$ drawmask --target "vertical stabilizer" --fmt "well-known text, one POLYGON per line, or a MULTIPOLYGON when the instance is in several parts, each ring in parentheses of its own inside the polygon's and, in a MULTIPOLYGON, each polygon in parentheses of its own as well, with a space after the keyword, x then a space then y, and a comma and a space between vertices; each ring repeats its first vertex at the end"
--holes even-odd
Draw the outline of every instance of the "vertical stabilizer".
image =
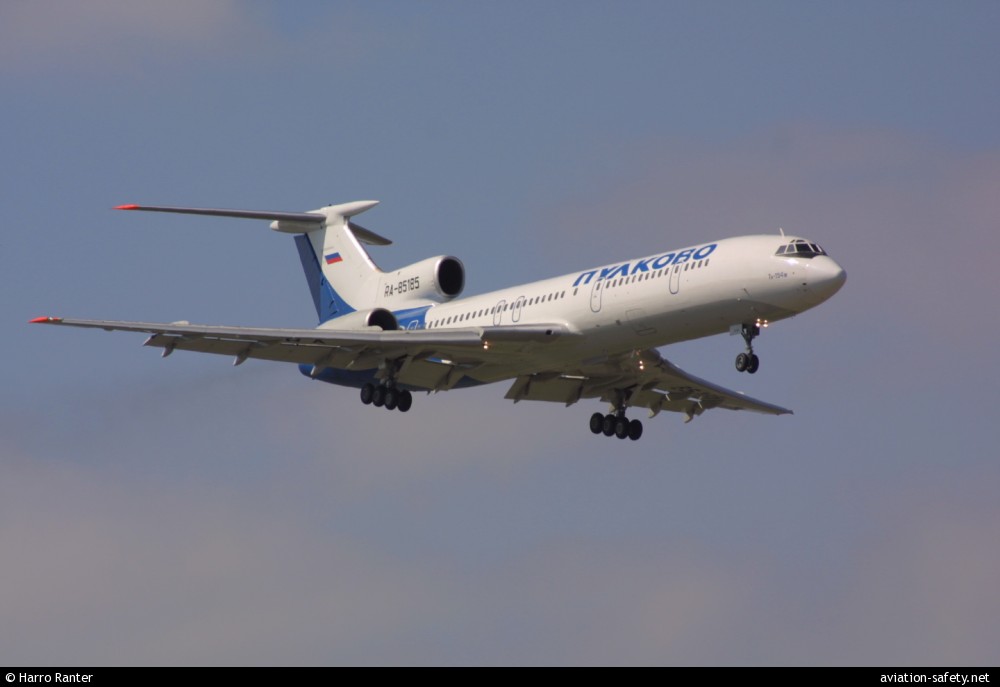
POLYGON ((350 203, 329 206, 312 211, 310 215, 323 215, 326 219, 319 225, 303 225, 297 222, 277 221, 271 224, 274 230, 298 234, 295 240, 320 323, 355 311, 374 307, 377 297, 378 282, 381 272, 362 245, 362 241, 383 245, 390 242, 375 234, 352 223, 350 218, 375 206, 378 201, 357 201, 350 203))

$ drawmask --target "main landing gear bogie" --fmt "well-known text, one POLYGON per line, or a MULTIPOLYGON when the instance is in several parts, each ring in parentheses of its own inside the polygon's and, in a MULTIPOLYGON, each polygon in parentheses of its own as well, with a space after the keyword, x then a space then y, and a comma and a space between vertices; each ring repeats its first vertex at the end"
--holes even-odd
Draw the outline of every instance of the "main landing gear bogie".
POLYGON ((363 404, 378 407, 384 407, 389 410, 397 409, 401 412, 407 412, 412 405, 412 393, 407 390, 401 390, 395 387, 382 384, 376 385, 371 383, 367 383, 361 387, 360 397, 363 404))
POLYGON ((608 437, 614 436, 623 440, 627 438, 636 441, 643 435, 643 424, 637 419, 630 420, 622 413, 605 415, 596 411, 591 417, 589 425, 592 433, 597 434, 603 434, 608 437))

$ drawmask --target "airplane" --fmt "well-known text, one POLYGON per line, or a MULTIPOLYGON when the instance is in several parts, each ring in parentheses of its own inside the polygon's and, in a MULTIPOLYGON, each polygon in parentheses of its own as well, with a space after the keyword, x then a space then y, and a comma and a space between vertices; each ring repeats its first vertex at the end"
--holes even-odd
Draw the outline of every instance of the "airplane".
POLYGON ((408 412, 415 391, 435 392, 513 380, 504 398, 574 404, 585 398, 608 403, 608 413, 594 412, 588 424, 593 434, 637 441, 643 434, 642 421, 626 417, 629 408, 648 408, 650 419, 663 411, 679 412, 689 421, 714 407, 782 416, 792 411, 719 386, 683 371, 660 354, 658 347, 728 332, 742 336, 746 348, 735 357, 736 370, 754 375, 761 365, 752 343, 764 327, 815 307, 833 296, 845 283, 846 273, 818 244, 800 237, 780 235, 747 235, 698 244, 460 299, 467 279, 463 262, 443 254, 389 272, 378 268, 363 245, 386 246, 392 242, 352 220, 379 201, 358 201, 326 206, 310 212, 276 212, 166 206, 122 205, 114 209, 269 220, 274 231, 293 235, 320 324, 313 329, 259 328, 173 323, 130 322, 39 317, 33 323, 147 333, 144 345, 162 349, 163 358, 178 350, 230 355, 237 366, 250 358, 294 363, 310 379, 359 389, 362 404, 408 412))

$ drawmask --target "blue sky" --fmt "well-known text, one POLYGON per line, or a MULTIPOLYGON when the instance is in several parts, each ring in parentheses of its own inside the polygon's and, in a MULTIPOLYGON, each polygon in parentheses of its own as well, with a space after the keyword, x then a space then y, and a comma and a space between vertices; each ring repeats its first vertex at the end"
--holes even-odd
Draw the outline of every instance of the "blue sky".
POLYGON ((0 596, 0 659, 12 664, 582 663, 635 664, 996 664, 1000 572, 995 359, 1000 153, 997 3, 416 3, 120 2, 5 2, 0 7, 2 263, 0 325, 7 346, 0 399, 0 542, 6 565, 0 596), (741 342, 726 336, 666 348, 663 354, 693 373, 796 410, 781 419, 714 410, 691 423, 660 415, 637 444, 594 439, 585 426, 595 404, 562 407, 504 401, 505 385, 419 398, 406 416, 362 407, 353 391, 307 381, 294 367, 181 353, 163 361, 137 337, 27 326, 38 315, 280 326, 311 325, 315 317, 292 244, 261 223, 112 212, 124 202, 299 210, 369 197, 383 201, 363 223, 396 241, 373 255, 387 269, 446 252, 466 262, 470 293, 726 236, 784 229, 816 239, 848 270, 846 288, 821 308, 770 328, 757 342, 763 368, 752 379, 731 368, 741 342))

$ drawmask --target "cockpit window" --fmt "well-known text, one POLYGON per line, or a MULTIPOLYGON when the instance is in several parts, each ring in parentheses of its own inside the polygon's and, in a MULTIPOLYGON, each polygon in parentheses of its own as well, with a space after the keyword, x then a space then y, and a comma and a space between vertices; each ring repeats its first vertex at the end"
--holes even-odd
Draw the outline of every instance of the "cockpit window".
POLYGON ((776 255, 794 255, 795 257, 810 258, 820 255, 827 255, 824 249, 817 244, 808 242, 801 239, 796 239, 790 243, 781 246, 776 250, 776 255))

